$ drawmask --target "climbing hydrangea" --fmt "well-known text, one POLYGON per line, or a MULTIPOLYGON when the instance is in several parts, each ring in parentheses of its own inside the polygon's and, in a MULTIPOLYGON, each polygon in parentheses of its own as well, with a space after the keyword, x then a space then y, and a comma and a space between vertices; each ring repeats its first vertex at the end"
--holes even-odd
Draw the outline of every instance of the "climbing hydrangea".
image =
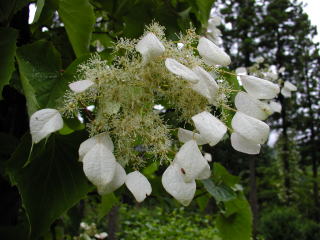
POLYGON ((87 128, 91 137, 79 146, 79 159, 82 163, 85 175, 94 184, 101 195, 113 192, 124 183, 139 203, 152 193, 152 188, 147 178, 139 172, 145 165, 155 160, 169 165, 162 177, 162 183, 167 192, 184 205, 188 205, 192 201, 196 188, 196 180, 207 179, 211 176, 208 154, 203 155, 200 145, 208 144, 215 147, 229 131, 232 146, 235 150, 249 154, 259 154, 261 144, 267 141, 270 127, 262 121, 275 111, 273 106, 266 102, 276 97, 280 90, 277 84, 257 77, 241 74, 240 79, 244 90, 234 89, 224 80, 224 75, 228 74, 236 79, 235 74, 227 72, 221 68, 230 64, 230 57, 210 39, 196 35, 195 29, 190 29, 175 42, 166 39, 163 28, 155 22, 148 27, 141 38, 132 40, 120 39, 116 44, 114 49, 117 56, 111 65, 95 54, 88 62, 80 66, 79 71, 81 77, 76 81, 69 84, 70 91, 66 93, 64 105, 59 110, 51 109, 40 110, 31 116, 30 125, 33 142, 37 143, 51 133, 62 128, 63 124, 61 116, 70 117, 78 116, 79 112, 85 115, 87 128), (194 126, 187 129, 169 125, 164 118, 167 112, 176 112, 176 120, 183 126, 194 126), (230 126, 225 120, 229 117, 224 109, 235 111, 230 126), (231 102, 230 94, 236 92, 235 103, 231 102), (162 111, 155 111, 155 105, 162 105, 162 111), (124 169, 134 169, 128 175, 124 169), (87 109, 93 104, 94 110, 87 109), (180 144, 177 140, 184 144, 177 150, 180 144), (218 114, 212 114, 213 108, 218 114), (174 138, 178 131, 178 139, 174 138))

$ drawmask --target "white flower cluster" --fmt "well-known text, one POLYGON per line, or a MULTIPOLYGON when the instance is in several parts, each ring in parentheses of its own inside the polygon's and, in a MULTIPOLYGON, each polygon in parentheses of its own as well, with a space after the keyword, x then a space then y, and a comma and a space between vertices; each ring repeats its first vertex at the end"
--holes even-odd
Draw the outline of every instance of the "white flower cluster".
MULTIPOLYGON (((192 201, 196 190, 196 180, 209 178, 211 174, 210 167, 208 163, 209 158, 202 155, 198 145, 208 144, 214 147, 224 136, 228 129, 222 121, 208 112, 204 111, 193 116, 192 120, 197 132, 180 128, 178 132, 178 139, 184 143, 176 155, 172 163, 165 171, 162 177, 162 183, 167 192, 182 204, 186 206, 192 201)), ((242 85, 246 92, 240 91, 235 98, 236 112, 232 119, 231 144, 235 150, 249 154, 259 154, 260 146, 267 141, 269 133, 269 126, 262 121, 275 111, 279 111, 279 106, 274 102, 268 103, 261 100, 269 101, 276 97, 280 90, 278 85, 266 80, 252 76, 240 75, 242 85)), ((147 178, 138 171, 127 174, 122 166, 118 163, 113 153, 114 145, 108 133, 104 132, 90 138, 81 144, 79 150, 79 159, 83 164, 83 169, 86 176, 97 188, 100 195, 110 193, 125 184, 139 203, 151 194, 152 188, 147 178)), ((209 104, 216 105, 216 99, 219 94, 219 86, 212 75, 201 66, 197 66, 191 69, 172 58, 166 58, 164 62, 168 71, 188 81, 191 89, 203 96, 207 99, 209 104)), ((44 109, 32 114, 30 122, 30 126, 33 142, 37 143, 51 133, 62 128, 63 122, 60 113, 54 109, 44 109)), ((212 66, 218 65, 223 66, 229 65, 231 61, 228 55, 214 43, 205 37, 200 37, 197 49, 199 54, 207 65, 212 66)), ((135 48, 142 56, 142 64, 147 64, 155 58, 162 56, 165 51, 165 47, 153 33, 149 32, 138 42, 135 48)), ((91 80, 81 80, 68 85, 72 91, 78 93, 85 91, 94 85, 91 80)), ((212 20, 212 24, 217 25, 217 20, 212 20)))

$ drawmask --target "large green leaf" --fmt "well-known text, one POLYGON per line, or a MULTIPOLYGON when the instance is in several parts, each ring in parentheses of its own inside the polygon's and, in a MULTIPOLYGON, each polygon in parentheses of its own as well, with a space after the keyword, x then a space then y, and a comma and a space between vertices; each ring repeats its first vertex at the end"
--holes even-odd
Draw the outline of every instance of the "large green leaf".
POLYGON ((27 213, 30 224, 30 238, 35 239, 44 234, 49 228, 52 222, 81 199, 92 189, 85 177, 80 163, 77 161, 78 157, 77 151, 80 144, 84 139, 84 133, 78 132, 67 136, 52 135, 46 143, 37 144, 34 148, 30 163, 24 167, 24 165, 28 157, 31 145, 31 139, 29 135, 24 136, 20 144, 7 165, 7 172, 12 180, 17 186, 21 195, 24 207, 27 213))
POLYGON ((89 53, 89 46, 94 25, 95 21, 95 17, 94 13, 93 8, 88 0, 60 0, 59 9, 59 15, 63 22, 70 41, 77 57, 79 57, 84 54, 89 53))
POLYGON ((17 11, 18 11, 28 3, 28 0, 1 0, 0 3, 0 22, 10 22, 11 19, 17 11))
POLYGON ((249 204, 242 193, 235 199, 224 203, 225 209, 224 213, 222 213, 218 216, 216 225, 219 230, 220 235, 222 239, 231 240, 251 240, 252 222, 252 218, 251 209, 249 204))
POLYGON ((0 99, 2 99, 2 90, 5 85, 9 83, 12 73, 14 69, 14 59, 16 48, 16 41, 18 34, 17 30, 10 28, 0 28, 0 53, 1 51, 0 60, 0 99))
POLYGON ((28 111, 29 115, 38 110, 44 108, 56 108, 61 106, 64 94, 68 87, 68 83, 69 83, 75 80, 75 76, 78 65, 82 63, 88 59, 90 55, 85 55, 77 59, 71 64, 68 67, 62 74, 61 69, 61 59, 60 55, 51 43, 42 40, 32 44, 26 45, 17 50, 17 57, 19 68, 20 76, 24 92, 27 99, 28 111))
POLYGON ((231 200, 236 198, 236 194, 231 188, 224 184, 217 185, 210 179, 204 179, 206 180, 202 180, 202 182, 205 188, 208 192, 208 193, 214 197, 217 202, 222 202, 231 200))
MULTIPOLYGON (((61 83, 61 59, 60 55, 56 50, 51 43, 41 40, 34 43, 26 45, 17 49, 17 58, 19 67, 19 71, 24 93, 27 99, 28 113, 30 115, 41 108, 47 107, 52 95, 53 90, 57 84, 61 83)), ((54 103, 49 105, 53 108, 54 103)))

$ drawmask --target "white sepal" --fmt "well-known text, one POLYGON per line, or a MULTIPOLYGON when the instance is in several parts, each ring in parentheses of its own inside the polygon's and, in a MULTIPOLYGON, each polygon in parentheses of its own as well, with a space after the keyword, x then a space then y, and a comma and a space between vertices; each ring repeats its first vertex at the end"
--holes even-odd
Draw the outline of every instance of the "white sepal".
POLYGON ((207 160, 203 157, 197 145, 196 141, 192 140, 190 140, 184 144, 176 155, 174 161, 180 168, 184 181, 187 182, 193 181, 193 180, 198 178, 203 172, 208 165, 208 164, 207 160))
POLYGON ((82 163, 83 161, 83 169, 86 176, 89 180, 91 182, 99 189, 101 189, 112 181, 116 170, 116 162, 115 158, 113 154, 105 145, 101 143, 97 143, 92 149, 87 152, 83 158, 82 163))
POLYGON ((77 81, 69 84, 69 88, 74 92, 76 93, 80 93, 83 92, 89 88, 93 85, 94 85, 94 82, 93 82, 89 80, 79 80, 81 81, 77 81))
POLYGON ((191 202, 194 196, 196 189, 196 185, 195 180, 186 183, 183 179, 183 175, 180 168, 177 164, 172 164, 167 168, 163 174, 162 179, 162 184, 166 191, 171 195, 184 206, 188 206, 191 202))
POLYGON ((240 75, 240 78, 243 86, 246 91, 252 96, 258 99, 271 99, 275 98, 280 91, 280 89, 278 85, 266 80, 252 76, 246 75, 240 75))
POLYGON ((151 60, 161 55, 162 55, 165 50, 165 48, 163 44, 161 42, 154 34, 149 32, 138 42, 135 48, 138 52, 140 52, 143 58, 143 62, 146 63, 151 60))
POLYGON ((266 142, 268 138, 270 129, 268 125, 265 123, 255 118, 249 116, 239 111, 237 111, 232 120, 232 125, 233 129, 245 138, 254 143, 258 144, 262 144, 266 142))
POLYGON ((116 161, 116 165, 114 177, 113 177, 112 181, 104 186, 99 186, 98 188, 98 192, 100 195, 104 195, 110 193, 114 191, 123 185, 126 179, 126 173, 123 167, 117 162, 116 161))
POLYGON ((227 127, 217 118, 208 112, 204 111, 192 117, 192 119, 194 123, 196 128, 199 132, 202 138, 206 139, 210 146, 213 146, 217 144, 222 138, 226 132, 227 131, 227 127))
POLYGON ((101 133, 90 138, 81 143, 78 151, 79 153, 79 161, 83 161, 82 160, 86 153, 90 151, 97 143, 100 143, 106 146, 107 147, 109 151, 113 152, 114 148, 113 142, 112 141, 108 133, 104 132, 105 133, 101 133))
POLYGON ((252 117, 256 118, 260 120, 264 120, 273 113, 272 109, 270 107, 267 103, 262 102, 245 92, 240 92, 236 95, 235 100, 235 105, 237 109, 238 110, 252 117))
POLYGON ((286 98, 290 98, 291 96, 291 92, 288 88, 284 87, 281 89, 281 94, 286 98))
POLYGON ((284 84, 284 88, 286 88, 290 91, 297 91, 297 87, 288 81, 285 81, 284 84))
POLYGON ((258 154, 260 151, 261 146, 258 144, 254 143, 243 137, 239 134, 239 133, 235 132, 231 134, 231 144, 234 149, 240 152, 248 154, 258 154))
POLYGON ((165 61, 165 65, 168 70, 172 73, 181 77, 186 80, 190 81, 192 83, 197 83, 199 80, 198 76, 190 69, 177 61, 175 59, 167 58, 165 61))
MULTIPOLYGON (((199 173, 196 179, 199 180, 203 180, 209 178, 211 175, 211 169, 209 164, 207 164, 205 168, 199 173)), ((208 160, 206 159, 205 159, 206 161, 208 160)))
POLYGON ((219 87, 218 85, 212 76, 201 67, 198 66, 192 69, 195 74, 199 77, 199 82, 190 86, 195 91, 199 93, 201 95, 207 98, 210 102, 214 101, 215 98, 218 92, 219 87))
POLYGON ((280 103, 279 102, 271 101, 269 104, 270 108, 274 111, 272 112, 276 112, 280 113, 282 109, 282 107, 280 103))
POLYGON ((226 66, 230 64, 231 60, 229 56, 220 48, 208 39, 202 36, 199 40, 199 45, 198 43, 197 49, 200 55, 203 59, 206 64, 211 65, 217 65, 226 66))
POLYGON ((63 120, 59 112, 55 109, 51 109, 47 108, 49 109, 43 109, 36 112, 31 115, 30 120, 30 132, 32 137, 32 141, 33 143, 37 143, 52 133, 63 128, 63 120))
POLYGON ((127 187, 134 196, 137 202, 142 202, 145 198, 151 194, 152 190, 151 186, 147 178, 138 171, 136 171, 129 173, 127 176, 125 183, 127 187))
POLYGON ((179 128, 178 131, 178 137, 179 141, 185 143, 191 140, 195 140, 196 141, 198 145, 203 145, 207 143, 207 142, 204 138, 203 139, 199 133, 192 132, 192 131, 181 128, 179 128))

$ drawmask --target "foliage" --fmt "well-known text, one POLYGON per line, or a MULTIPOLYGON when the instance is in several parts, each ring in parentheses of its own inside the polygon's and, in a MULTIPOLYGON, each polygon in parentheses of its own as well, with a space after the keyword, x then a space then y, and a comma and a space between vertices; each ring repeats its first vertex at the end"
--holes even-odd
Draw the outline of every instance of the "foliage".
POLYGON ((213 225, 214 221, 214 217, 209 215, 201 214, 182 208, 168 210, 158 207, 152 209, 144 208, 133 208, 123 205, 120 209, 121 220, 122 224, 118 235, 119 239, 139 239, 144 240, 151 239, 186 239, 184 240, 193 239, 207 239, 220 240, 217 233, 217 229, 213 225))
POLYGON ((297 210, 293 208, 283 207, 276 207, 268 211, 267 208, 265 211, 261 220, 261 233, 265 238, 267 240, 278 239, 289 240, 314 240, 319 239, 320 235, 320 228, 319 224, 310 220, 303 218, 297 210))

